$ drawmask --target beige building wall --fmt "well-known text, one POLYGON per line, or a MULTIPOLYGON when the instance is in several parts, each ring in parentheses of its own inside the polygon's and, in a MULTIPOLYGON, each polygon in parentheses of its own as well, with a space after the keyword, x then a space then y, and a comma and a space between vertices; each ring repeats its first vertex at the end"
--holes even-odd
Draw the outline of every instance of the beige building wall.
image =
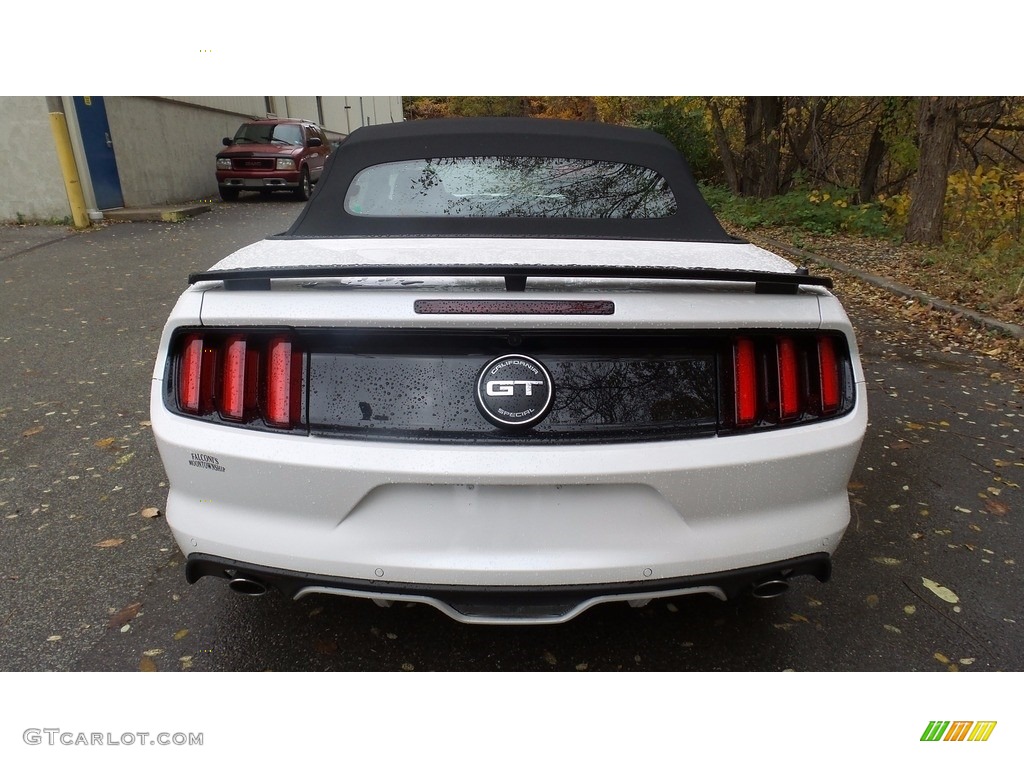
POLYGON ((63 218, 71 214, 49 120, 49 111, 45 97, 22 97, 0 96, 0 170, 0 222, 11 222, 21 220, 34 221, 63 218))
POLYGON ((125 207, 142 206, 215 198, 217 194, 214 161, 215 155, 222 147, 222 138, 233 136, 241 121, 250 117, 210 107, 200 109, 178 100, 143 97, 106 97, 105 101, 125 207))

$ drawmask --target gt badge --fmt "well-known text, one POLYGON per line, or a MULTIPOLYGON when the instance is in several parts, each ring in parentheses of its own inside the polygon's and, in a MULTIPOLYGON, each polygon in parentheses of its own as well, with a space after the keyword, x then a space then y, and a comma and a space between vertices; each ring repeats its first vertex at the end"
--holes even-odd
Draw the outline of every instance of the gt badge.
POLYGON ((523 355, 513 354, 503 356, 490 361, 481 371, 477 380, 475 400, 481 413, 489 422, 500 428, 508 430, 526 429, 540 422, 547 414, 553 401, 554 391, 551 375, 539 361, 523 355))

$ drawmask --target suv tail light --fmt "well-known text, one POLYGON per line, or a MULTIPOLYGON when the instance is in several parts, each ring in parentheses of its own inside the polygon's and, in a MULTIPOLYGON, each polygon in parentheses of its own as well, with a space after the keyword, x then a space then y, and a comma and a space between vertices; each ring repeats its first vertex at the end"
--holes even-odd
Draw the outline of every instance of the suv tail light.
POLYGON ((721 425, 725 431, 770 427, 806 422, 843 414, 851 408, 853 399, 849 357, 844 339, 837 335, 792 333, 771 335, 761 334, 732 338, 731 352, 721 373, 721 425))
POLYGON ((168 404, 181 413, 256 427, 290 430, 304 425, 305 356, 290 333, 199 331, 180 335, 172 345, 170 387, 168 393, 168 404))

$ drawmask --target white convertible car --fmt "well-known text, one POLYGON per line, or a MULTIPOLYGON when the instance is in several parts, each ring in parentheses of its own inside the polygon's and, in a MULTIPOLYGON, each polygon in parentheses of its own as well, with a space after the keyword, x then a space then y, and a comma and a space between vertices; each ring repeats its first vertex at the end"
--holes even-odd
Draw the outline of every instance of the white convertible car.
POLYGON ((359 129, 335 151, 314 194, 289 231, 244 248, 190 279, 163 332, 152 384, 152 425, 170 485, 166 519, 187 559, 186 578, 223 577, 236 592, 259 595, 271 587, 295 599, 313 593, 427 603, 460 621, 475 623, 553 623, 567 621, 597 603, 708 593, 722 599, 778 596, 795 576, 830 577, 831 557, 849 521, 847 485, 867 423, 865 384, 851 325, 827 280, 725 233, 703 200, 680 153, 658 135, 637 129, 549 120, 468 119, 419 121, 359 129))

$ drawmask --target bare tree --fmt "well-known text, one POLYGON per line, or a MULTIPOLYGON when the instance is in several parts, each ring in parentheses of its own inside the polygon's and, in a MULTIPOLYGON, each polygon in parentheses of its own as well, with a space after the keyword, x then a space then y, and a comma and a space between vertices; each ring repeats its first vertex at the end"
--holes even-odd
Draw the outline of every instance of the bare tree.
POLYGON ((782 124, 784 115, 784 101, 782 97, 745 97, 743 112, 745 137, 740 185, 742 194, 764 198, 779 194, 781 187, 782 124))
POLYGON ((722 163, 727 183, 733 194, 740 194, 741 190, 739 179, 736 169, 732 151, 729 145, 721 114, 715 99, 708 97, 705 102, 711 117, 713 135, 722 163))
POLYGON ((919 157, 918 169, 913 185, 905 240, 912 243, 941 244, 942 236, 943 210, 952 150, 956 136, 959 103, 957 97, 926 97, 921 100, 918 123, 919 157))

